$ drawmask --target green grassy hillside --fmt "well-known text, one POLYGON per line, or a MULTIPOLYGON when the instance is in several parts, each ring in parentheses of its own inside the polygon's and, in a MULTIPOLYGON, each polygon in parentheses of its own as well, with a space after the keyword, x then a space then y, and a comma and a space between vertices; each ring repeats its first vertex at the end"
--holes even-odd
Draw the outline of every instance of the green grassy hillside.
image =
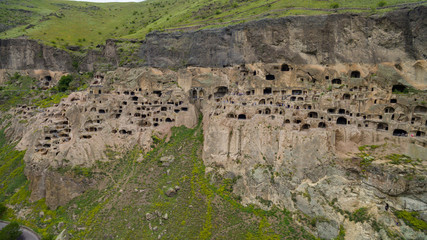
POLYGON ((51 45, 65 48, 69 45, 79 45, 90 48, 103 43, 109 38, 122 38, 143 39, 148 32, 153 31, 192 30, 197 29, 223 26, 257 19, 281 17, 291 15, 302 15, 329 14, 347 12, 365 12, 370 14, 383 12, 392 10, 401 4, 426 4, 427 1, 407 0, 304 0, 297 1, 289 0, 149 0, 138 3, 90 3, 61 0, 2 0, 0 4, 0 38, 10 38, 24 36, 40 40, 51 45))

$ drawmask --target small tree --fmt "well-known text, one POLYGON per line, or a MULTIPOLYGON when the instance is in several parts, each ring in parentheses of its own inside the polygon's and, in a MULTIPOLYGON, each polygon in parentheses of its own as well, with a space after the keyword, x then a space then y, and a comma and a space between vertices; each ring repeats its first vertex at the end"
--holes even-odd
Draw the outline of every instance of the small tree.
POLYGON ((0 231, 0 239, 5 240, 16 240, 22 233, 19 228, 20 228, 18 223, 16 222, 12 222, 6 226, 2 229, 0 231))
POLYGON ((339 7, 339 3, 334 2, 330 4, 330 7, 334 9, 340 8, 339 7))
POLYGON ((68 90, 70 84, 73 79, 74 78, 70 75, 66 75, 68 76, 62 76, 58 83, 57 88, 58 91, 60 92, 64 92, 68 90))
POLYGON ((378 2, 377 6, 380 7, 384 7, 387 3, 388 2, 381 0, 383 1, 378 2))

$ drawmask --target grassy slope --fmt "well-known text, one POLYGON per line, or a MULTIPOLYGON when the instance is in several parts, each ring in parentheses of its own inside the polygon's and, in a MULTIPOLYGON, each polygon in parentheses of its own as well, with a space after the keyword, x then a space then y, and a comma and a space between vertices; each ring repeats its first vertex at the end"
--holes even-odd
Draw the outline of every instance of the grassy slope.
POLYGON ((66 92, 59 92, 55 86, 54 86, 47 90, 43 90, 37 86, 37 80, 28 76, 22 76, 16 73, 11 76, 8 81, 3 84, 0 84, 0 111, 6 112, 6 111, 19 105, 24 105, 44 108, 52 106, 59 103, 61 99, 68 96, 71 91, 82 90, 87 86, 86 83, 93 77, 89 74, 79 75, 73 74, 73 80, 68 88, 66 92))
MULTIPOLYGON (((380 0, 373 1, 369 0, 338 0, 334 1, 304 0, 299 1, 287 0, 187 0, 149 0, 138 3, 108 3, 100 4, 68 1, 62 0, 5 0, 0 3, 0 8, 4 17, 0 18, 0 24, 10 20, 13 24, 26 23, 18 27, 9 30, 0 34, 0 38, 9 38, 25 35, 35 39, 39 39, 54 45, 64 47, 68 45, 81 45, 87 47, 94 47, 109 38, 132 38, 143 39, 148 32, 156 30, 187 28, 191 26, 198 28, 221 26, 256 19, 278 17, 290 15, 330 14, 336 12, 331 9, 331 2, 337 2, 340 8, 337 12, 384 12, 392 9, 381 10, 376 8, 380 0), (33 13, 29 18, 27 14, 16 15, 14 11, 7 9, 22 9, 33 13), (354 7, 364 9, 345 9, 354 7)), ((416 0, 386 0, 387 6, 398 4, 420 2, 416 0)))
MULTIPOLYGON (((14 207, 16 211, 9 210, 6 219, 11 220, 15 219, 31 227, 46 237, 53 233, 57 234, 65 228, 71 235, 73 239, 155 239, 163 232, 163 239, 277 239, 286 237, 288 239, 315 239, 292 221, 291 215, 288 211, 275 209, 270 211, 264 211, 251 206, 243 207, 230 192, 232 187, 231 180, 223 180, 221 185, 213 186, 205 176, 201 152, 203 141, 201 124, 192 130, 184 127, 175 128, 169 142, 159 141, 153 151, 145 154, 136 148, 121 153, 112 150, 108 151, 108 156, 113 160, 109 162, 99 163, 93 169, 81 171, 74 169, 75 173, 99 180, 98 189, 90 190, 66 205, 54 211, 47 209, 43 200, 33 203, 28 202, 29 193, 26 182, 19 181, 20 187, 13 195, 6 198, 4 203, 14 207), (146 213, 153 213, 157 211, 168 215, 167 220, 157 217, 149 222, 145 219, 146 213), (167 167, 161 166, 160 157, 173 155, 176 160, 167 167), (167 197, 164 192, 170 187, 181 187, 176 196, 167 197), (26 217, 21 219, 16 215, 19 209, 26 209, 26 217), (62 228, 55 230, 60 222, 64 223, 62 228), (40 215, 41 210, 44 214, 40 215)), ((17 152, 20 160, 23 153, 17 152)), ((24 168, 21 162, 19 169, 24 168)))
POLYGON ((20 188, 26 186, 26 178, 23 172, 24 165, 23 162, 23 157, 26 152, 22 152, 14 150, 14 145, 7 144, 4 133, 4 129, 1 129, 0 132, 0 193, 0 202, 2 202, 6 199, 11 198, 15 191, 20 188))

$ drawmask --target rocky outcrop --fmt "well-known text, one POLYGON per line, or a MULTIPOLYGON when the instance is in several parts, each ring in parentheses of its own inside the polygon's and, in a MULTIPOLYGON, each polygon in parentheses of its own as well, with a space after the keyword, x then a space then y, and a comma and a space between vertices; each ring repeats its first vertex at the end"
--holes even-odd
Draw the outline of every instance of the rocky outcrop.
POLYGON ((426 41, 427 43, 427 7, 421 6, 411 10, 406 9, 385 14, 384 16, 369 16, 353 14, 338 14, 319 16, 293 16, 282 18, 261 20, 218 29, 201 30, 193 32, 153 33, 147 35, 145 44, 141 47, 140 56, 148 66, 157 67, 176 67, 187 66, 220 67, 259 62, 268 63, 283 61, 291 62, 295 64, 375 63, 397 61, 425 59, 427 52, 426 41))
POLYGON ((194 105, 190 104, 185 92, 176 85, 177 77, 175 72, 168 70, 161 71, 154 69, 120 69, 103 75, 96 75, 87 91, 74 93, 57 105, 46 109, 38 109, 26 106, 15 109, 10 113, 29 123, 20 125, 19 121, 14 121, 6 133, 12 139, 22 138, 17 147, 27 150, 24 159, 26 163, 26 174, 31 183, 31 201, 45 198, 49 207, 54 208, 65 203, 80 194, 91 185, 85 178, 79 179, 72 175, 63 175, 58 172, 64 169, 87 168, 92 167, 96 161, 109 161, 106 151, 108 146, 116 146, 122 149, 129 149, 136 145, 143 149, 148 151, 153 143, 153 134, 159 137, 163 137, 169 134, 172 127, 184 125, 192 128, 197 122, 197 111, 194 105))
POLYGON ((0 69, 26 70, 27 69, 42 69, 54 71, 73 71, 72 62, 72 58, 66 51, 41 44, 34 40, 22 39, 0 39, 0 69))
POLYGON ((82 71, 89 71, 89 72, 97 70, 108 70, 117 68, 119 64, 119 57, 117 53, 117 48, 115 43, 116 41, 112 39, 107 40, 105 45, 98 45, 96 50, 89 50, 84 58, 79 65, 79 69, 82 71))
POLYGON ((30 184, 29 188, 32 190, 31 194, 30 201, 36 201, 40 199, 45 198, 47 204, 51 209, 55 209, 59 206, 64 205, 74 198, 86 191, 90 186, 91 188, 94 181, 81 176, 73 175, 72 171, 64 174, 46 168, 41 170, 36 167, 28 166, 25 171, 26 176, 30 179, 30 184))
POLYGON ((404 238, 425 236, 408 228, 404 230, 394 226, 403 224, 390 211, 384 210, 387 202, 395 210, 417 211, 421 216, 425 216, 427 207, 425 199, 426 187, 425 172, 427 151, 425 138, 427 113, 425 92, 416 89, 427 89, 423 78, 416 79, 415 73, 420 65, 424 66, 425 60, 401 63, 384 63, 376 65, 360 64, 315 65, 277 64, 250 64, 208 72, 194 67, 190 94, 201 102, 202 106, 205 139, 203 153, 206 170, 214 179, 234 179, 233 192, 246 204, 256 204, 265 208, 274 205, 301 212, 310 218, 318 237, 332 239, 337 237, 341 225, 347 230, 346 239, 378 239, 381 233, 369 226, 375 221, 394 231, 405 232, 404 238), (394 153, 405 154, 413 166, 391 162, 387 156, 394 153), (354 212, 367 207, 366 220, 360 221, 349 220, 354 212), (377 152, 364 152, 364 145, 373 145, 377 152))
MULTIPOLYGON (((24 39, 0 39, 0 69, 15 70, 13 71, 24 70, 28 71, 39 70, 59 71, 66 72, 84 71, 89 72, 99 70, 107 71, 118 67, 118 56, 115 43, 115 40, 107 40, 105 45, 98 45, 96 49, 86 51, 88 52, 82 57, 78 57, 67 51, 42 44, 34 40, 24 39)), ((80 47, 76 47, 75 51, 81 51, 80 47)))
MULTIPOLYGON (((15 118, 29 122, 24 126, 17 119, 6 132, 13 139, 23 138, 16 147, 25 149, 26 175, 30 179, 31 200, 45 198, 49 207, 56 208, 96 185, 96 180, 73 174, 73 168, 90 168, 97 161, 116 161, 106 155, 107 145, 127 150, 136 144, 148 152, 154 142, 153 136, 167 136, 173 126, 195 126, 199 111, 203 114, 204 141, 203 159, 212 181, 233 179, 233 195, 239 197, 244 204, 255 204, 267 209, 274 205, 286 208, 307 218, 302 224, 311 226, 310 232, 321 238, 332 239, 337 237, 341 228, 346 228, 346 239, 377 239, 388 234, 372 227, 374 222, 407 238, 424 235, 409 228, 391 212, 397 210, 416 211, 423 220, 427 215, 425 168, 426 164, 427 101, 425 77, 427 72, 426 60, 372 64, 301 65, 287 62, 268 64, 260 63, 221 68, 207 68, 191 67, 177 71, 151 68, 119 68, 114 71, 96 74, 87 90, 74 93, 57 105, 46 109, 38 109, 28 106, 10 110, 15 118), (394 153, 404 154, 413 160, 409 163, 392 164, 387 156, 394 153), (352 214, 360 208, 367 209, 365 222, 351 220, 352 214), (368 152, 358 147, 372 145, 379 150, 368 152), (384 210, 387 203, 393 210, 384 210)), ((159 159, 161 166, 173 166, 174 157, 168 155, 159 159)), ((167 196, 179 195, 177 188, 164 189, 167 196)))

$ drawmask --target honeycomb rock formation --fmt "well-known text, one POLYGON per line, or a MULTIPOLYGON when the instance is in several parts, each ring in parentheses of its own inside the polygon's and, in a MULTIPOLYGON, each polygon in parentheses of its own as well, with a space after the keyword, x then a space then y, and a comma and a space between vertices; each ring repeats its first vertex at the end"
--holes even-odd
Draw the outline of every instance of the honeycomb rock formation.
MULTIPOLYGON (((234 180, 233 193, 245 204, 255 204, 268 210, 273 204, 315 218, 327 219, 316 224, 318 238, 336 239, 341 225, 345 226, 347 239, 387 239, 387 233, 362 223, 349 220, 345 215, 365 206, 375 221, 399 232, 406 238, 423 239, 426 234, 396 225, 397 219, 383 206, 388 205, 397 210, 417 211, 422 219, 427 220, 427 147, 427 115, 426 6, 389 13, 384 16, 337 15, 309 17, 293 17, 253 22, 226 28, 186 33, 152 33, 141 46, 140 56, 147 66, 136 68, 118 68, 113 71, 96 73, 88 89, 71 94, 59 104, 46 109, 23 105, 9 111, 14 117, 11 125, 6 132, 11 139, 20 141, 17 148, 25 149, 26 173, 31 182, 31 200, 45 198, 48 205, 54 208, 67 202, 95 184, 89 180, 71 175, 60 175, 56 170, 69 167, 90 167, 97 161, 113 161, 107 157, 105 152, 109 146, 128 149, 137 144, 145 150, 152 149, 153 135, 167 138, 174 126, 194 127, 201 115, 204 131, 203 159, 212 182, 224 178, 234 180), (390 159, 394 153, 404 156, 408 164, 390 159), (19 123, 24 118, 28 124, 19 123)), ((34 77, 47 89, 55 85, 61 76, 73 70, 67 66, 69 59, 64 55, 61 67, 55 67, 48 60, 46 64, 31 64, 31 56, 20 59, 23 47, 13 52, 9 42, 1 42, 0 48, 10 50, 0 53, 16 59, 1 64, 0 81, 18 69, 34 77)), ((109 41, 102 54, 113 63, 117 60, 113 41, 109 41)), ((99 55, 92 53, 83 61, 86 68, 92 70, 99 55)))

